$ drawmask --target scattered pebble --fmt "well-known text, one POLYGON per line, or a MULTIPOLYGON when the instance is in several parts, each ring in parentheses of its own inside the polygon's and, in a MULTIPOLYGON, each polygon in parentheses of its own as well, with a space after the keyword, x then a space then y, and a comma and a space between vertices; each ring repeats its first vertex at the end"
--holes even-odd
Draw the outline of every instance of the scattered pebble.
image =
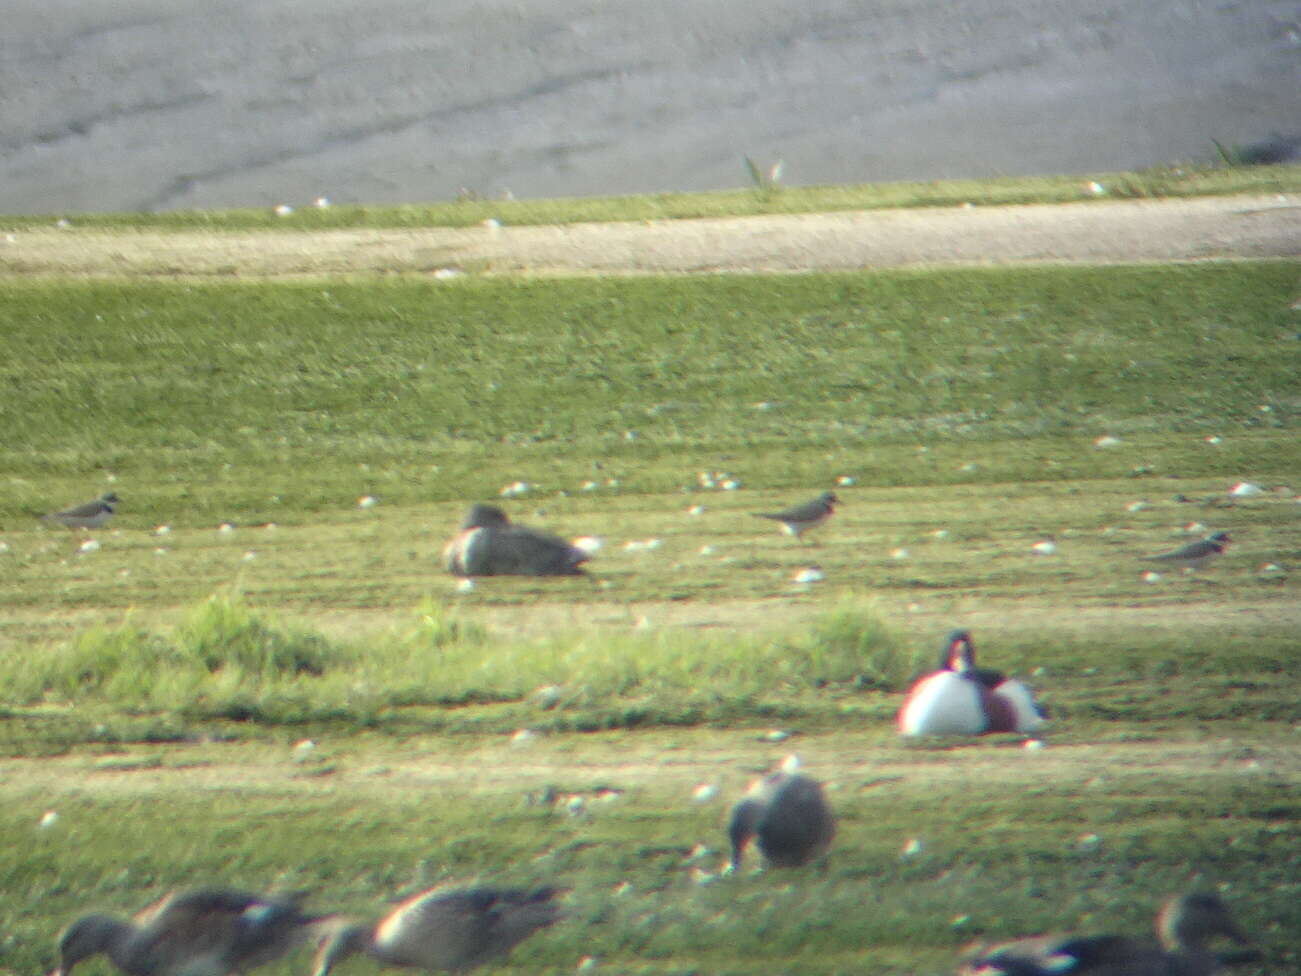
POLYGON ((79 548, 79 552, 84 553, 89 553, 98 551, 101 547, 100 543, 96 540, 92 539, 85 540, 87 541, 82 542, 79 548))
POLYGON ((1038 739, 1028 739, 1023 744, 1023 748, 1027 751, 1039 751, 1045 748, 1045 741, 1038 739))
POLYGON ((218 526, 217 531, 222 534, 232 534, 235 530, 235 525, 229 522, 225 522, 218 526))
POLYGON ((274 209, 275 216, 286 217, 294 213, 294 209, 292 206, 285 204, 279 204, 274 209))
POLYGON ((1100 448, 1109 448, 1119 446, 1122 442, 1120 438, 1110 435, 1102 435, 1094 440, 1094 446, 1100 448))
POLYGON ((1184 525, 1182 531, 1186 534, 1201 535, 1207 533, 1207 526, 1203 523, 1199 521, 1194 521, 1184 525))
POLYGON ((378 499, 371 495, 364 495, 359 498, 357 502, 358 507, 364 510, 374 508, 378 503, 378 499))
POLYGON ((1154 584, 1160 582, 1162 579, 1162 575, 1155 571, 1147 571, 1141 576, 1142 581, 1149 584, 1154 584))
POLYGON ((762 737, 762 741, 773 742, 780 742, 784 741, 790 737, 791 734, 788 730, 774 729, 765 733, 762 737))
POLYGON ((1222 443, 1222 438, 1217 435, 1210 435, 1203 439, 1208 445, 1218 445, 1222 443))
POLYGON ((561 686, 554 684, 538 687, 531 696, 534 704, 545 710, 554 708, 559 703, 561 696, 561 686))
POLYGON ((716 798, 719 792, 718 785, 711 783, 706 783, 697 786, 693 791, 692 796, 693 801, 700 803, 708 802, 716 798))
POLYGON ((691 516, 701 516, 705 511, 705 506, 698 504, 694 504, 687 509, 687 514, 691 516))
POLYGON ((313 206, 319 209, 328 209, 331 205, 330 200, 324 196, 318 196, 313 202, 313 206))
MULTIPOLYGON (((780 765, 781 771, 789 776, 799 771, 802 766, 802 762, 797 754, 792 753, 786 756, 780 765)), ((782 733, 788 738, 791 733, 782 733)), ((774 742, 779 740, 770 740, 774 742)))
POLYGON ((1102 838, 1095 833, 1089 833, 1080 836, 1077 841, 1077 849, 1084 851, 1089 851, 1094 850, 1101 846, 1102 842, 1102 838))
POLYGON ((153 534, 156 536, 161 536, 169 534, 172 531, 170 525, 164 524, 160 524, 154 529, 153 534))
POLYGON ((891 558, 897 560, 907 560, 910 556, 910 551, 904 547, 898 547, 890 551, 891 558))
POLYGON ((475 588, 475 583, 473 579, 465 578, 458 581, 455 588, 455 592, 459 594, 467 594, 473 592, 475 588))
POLYGON ((1100 183, 1096 181, 1091 181, 1087 184, 1087 188, 1091 195, 1098 196, 1105 195, 1107 192, 1106 188, 1100 183))
POLYGON ((257 558, 257 552, 250 550, 244 553, 242 558, 246 562, 251 562, 257 558))
POLYGON ((841 475, 836 480, 836 484, 841 487, 848 487, 856 484, 856 480, 854 477, 847 475, 841 475))
POLYGON ((1286 578, 1287 574, 1286 570, 1277 563, 1268 562, 1261 565, 1257 571, 1257 576, 1261 579, 1265 580, 1282 579, 1286 578))
POLYGON ((1243 498, 1248 497, 1256 497, 1265 494, 1265 490, 1260 485, 1250 482, 1243 481, 1235 484, 1230 490, 1229 494, 1233 497, 1243 498))
POLYGON ((723 491, 735 491, 741 489, 741 483, 735 479, 727 478, 719 484, 723 491))
POLYGON ((820 568, 816 566, 812 566, 799 570, 792 578, 793 582, 799 584, 809 584, 822 581, 826 578, 820 568))
POLYGON ((44 830, 52 828, 59 821, 59 814, 53 810, 47 810, 43 815, 38 823, 38 828, 44 830))
POLYGON ((527 728, 523 728, 514 733, 511 739, 512 746, 522 746, 530 744, 538 738, 538 734, 532 730, 527 728))
POLYGON ((316 743, 310 739, 302 739, 293 746, 292 753, 293 759, 298 762, 303 762, 312 757, 316 749, 316 743))
POLYGON ((704 544, 699 550, 699 555, 706 557, 716 555, 716 547, 709 544, 704 544))
MULTIPOLYGON (((598 963, 595 957, 589 956, 584 956, 579 961, 576 968, 576 972, 587 972, 596 968, 598 963)), ((615 889, 615 894, 625 894, 631 887, 626 881, 615 889)))
POLYGON ((1057 545, 1052 540, 1045 540, 1034 544, 1031 548, 1032 552, 1039 555, 1045 556, 1054 555, 1057 551, 1057 545))
POLYGON ((517 481, 503 487, 499 492, 499 496, 505 498, 519 497, 528 493, 533 487, 528 482, 522 481, 517 481))
POLYGON ((908 858, 913 857, 921 853, 924 848, 923 842, 917 838, 911 838, 905 844, 900 853, 901 858, 908 858))
POLYGON ((977 471, 979 466, 976 462, 968 462, 960 466, 959 471, 963 473, 969 473, 977 471))
POLYGON ((1140 500, 1127 504, 1125 510, 1131 513, 1135 513, 1143 511, 1150 507, 1148 503, 1140 500))
POLYGON ((590 556, 595 554, 603 547, 603 542, 601 538, 594 536, 581 536, 572 540, 572 545, 590 556))
POLYGON ((636 552, 649 551, 659 549, 662 545, 662 540, 657 538, 652 538, 643 540, 630 540, 626 542, 623 548, 629 552, 636 552))
POLYGON ((948 539, 950 535, 949 529, 936 529, 931 534, 934 539, 942 541, 948 539))
POLYGON ((599 489, 599 485, 596 481, 588 480, 583 483, 580 490, 584 492, 591 492, 599 489))

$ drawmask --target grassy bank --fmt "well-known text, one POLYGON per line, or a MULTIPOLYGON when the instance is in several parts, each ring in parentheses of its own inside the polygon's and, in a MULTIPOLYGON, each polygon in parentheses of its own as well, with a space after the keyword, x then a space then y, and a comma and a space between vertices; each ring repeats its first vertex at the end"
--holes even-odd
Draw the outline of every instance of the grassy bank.
MULTIPOLYGON (((764 184, 745 189, 716 192, 528 200, 466 199, 452 202, 390 206, 356 205, 318 207, 305 205, 280 214, 270 208, 234 210, 172 211, 150 214, 69 214, 64 218, 73 226, 87 228, 206 230, 293 229, 468 227, 491 218, 513 226, 588 222, 708 218, 970 204, 977 206, 1069 202, 1085 200, 1175 197, 1294 192, 1301 188, 1301 166, 1162 167, 1133 172, 1015 177, 992 180, 952 180, 799 187, 764 184)), ((46 226, 59 214, 32 216, 0 215, 0 230, 46 226)))

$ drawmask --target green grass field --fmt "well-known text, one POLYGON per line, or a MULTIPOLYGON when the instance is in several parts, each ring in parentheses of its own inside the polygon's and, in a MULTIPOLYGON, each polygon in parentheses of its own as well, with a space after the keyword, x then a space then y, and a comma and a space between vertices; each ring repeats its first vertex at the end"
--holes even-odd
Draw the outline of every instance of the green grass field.
MULTIPOLYGON (((502 968, 567 973, 591 956, 600 972, 944 974, 970 942, 1065 928, 1142 933, 1169 892, 1218 889, 1265 952, 1245 975, 1301 973, 1301 762, 1297 762, 1301 447, 1301 326, 1297 263, 1239 261, 1172 266, 950 270, 763 277, 169 282, 11 278, 0 283, 0 803, 0 974, 49 971, 58 928, 84 910, 134 911, 170 887, 206 883, 313 891, 312 907, 375 916, 386 902, 445 880, 570 886, 568 920, 522 946, 502 968), (892 722, 908 682, 931 665, 943 633, 970 625, 984 661, 1030 681, 1052 711, 1044 749, 1027 750, 1019 738, 903 743, 892 722), (750 779, 794 751, 827 786, 841 829, 825 866, 720 877, 726 810, 750 779), (468 506, 520 481, 528 490, 500 501, 519 521, 604 540, 587 579, 482 579, 467 593, 441 570, 440 549, 468 506), (834 487, 844 502, 835 519, 803 546, 752 516, 834 487), (124 503, 93 549, 35 516, 113 489, 124 503), (1152 568, 1137 558, 1222 528, 1235 536, 1229 554, 1199 575, 1152 568), (827 580, 799 586, 792 574, 816 563, 827 580), (1229 496, 1242 480, 1264 487, 1257 497, 1229 496)), ((206 218, 220 226, 257 226, 238 214, 206 218)), ((267 971, 303 972, 304 956, 267 971)))

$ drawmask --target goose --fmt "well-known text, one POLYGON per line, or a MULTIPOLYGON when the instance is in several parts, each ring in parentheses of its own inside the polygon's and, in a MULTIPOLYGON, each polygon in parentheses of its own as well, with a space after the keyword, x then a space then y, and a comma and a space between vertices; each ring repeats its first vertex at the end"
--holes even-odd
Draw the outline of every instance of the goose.
MULTIPOLYGON (((1009 976, 1061 976, 1065 974, 1088 974, 1092 976, 1211 976, 1225 959, 1213 953, 1207 944, 1218 935, 1244 946, 1251 944, 1233 920, 1222 900, 1214 894, 1191 893, 1169 899, 1156 917, 1157 941, 1113 935, 1084 936, 1043 936, 1006 943, 968 961, 960 972, 966 976, 992 976, 999 973, 1009 976)), ((1259 953, 1239 952, 1233 961, 1246 961, 1259 953)))
POLYGON ((58 943, 60 963, 50 976, 68 976, 79 962, 103 952, 127 976, 224 976, 244 973, 282 956, 306 938, 323 916, 308 917, 300 909, 303 893, 285 896, 263 896, 225 888, 202 888, 171 893, 128 920, 105 914, 88 914, 76 920, 61 933, 58 943))
POLYGON ((446 546, 443 553, 447 571, 457 576, 527 575, 536 576, 565 575, 583 575, 581 564, 591 558, 589 552, 552 534, 513 523, 502 509, 494 505, 474 504, 456 535, 446 546))
POLYGON ((909 691, 898 715, 899 731, 905 735, 975 735, 990 732, 1032 732, 1042 728, 1045 719, 1029 688, 1019 681, 1007 678, 996 670, 976 667, 974 644, 969 630, 956 629, 946 637, 941 654, 939 670, 917 681, 909 691))
POLYGON ((785 533, 801 541, 803 533, 818 527, 829 519, 834 513, 834 507, 840 501, 835 493, 827 491, 823 493, 813 500, 778 512, 766 513, 752 513, 756 516, 780 522, 785 533))
POLYGON ((738 870, 749 842, 755 837, 760 852, 769 865, 775 867, 798 867, 817 859, 827 852, 835 835, 835 819, 820 784, 808 776, 778 771, 763 777, 732 810, 728 830, 731 849, 730 870, 738 870))
POLYGON ((507 953, 536 931, 555 923, 561 916, 560 906, 554 900, 562 890, 550 887, 533 890, 475 887, 467 888, 435 888, 409 897, 375 925, 345 924, 324 940, 316 955, 313 976, 327 976, 335 965, 352 955, 364 952, 383 966, 461 973, 507 953))

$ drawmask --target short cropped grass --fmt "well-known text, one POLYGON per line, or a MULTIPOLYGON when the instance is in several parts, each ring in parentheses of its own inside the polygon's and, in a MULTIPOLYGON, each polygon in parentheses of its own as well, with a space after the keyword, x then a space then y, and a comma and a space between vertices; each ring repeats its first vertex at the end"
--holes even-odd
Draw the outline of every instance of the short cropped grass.
MULTIPOLYGON (((87 228, 204 230, 293 229, 308 231, 339 228, 467 227, 491 218, 512 225, 566 224, 578 222, 708 218, 908 207, 1056 203, 1092 200, 1296 192, 1301 186, 1301 167, 1294 165, 1244 166, 1162 166, 1142 171, 1018 177, 989 180, 949 180, 804 187, 770 185, 716 192, 527 200, 464 199, 453 202, 399 205, 304 206, 283 215, 271 208, 138 213, 61 215, 73 226, 87 228)), ((25 216, 0 215, 0 230, 45 226, 61 214, 25 216)))
MULTIPOLYGON (((0 288, 0 329, 8 340, 0 371, 0 461, 8 478, 0 506, 0 526, 7 529, 120 478, 128 513, 183 523, 292 521, 368 492, 399 503, 483 497, 516 480, 572 492, 589 483, 636 492, 677 490, 700 468, 725 469, 751 487, 790 488, 824 482, 849 467, 863 484, 926 484, 1123 475, 1122 460, 1088 448, 1095 436, 1170 432, 1233 434, 1290 430, 1297 412, 1301 353, 1295 322, 1296 265, 1268 262, 1221 265, 844 274, 770 278, 469 281, 450 287, 412 281, 291 284, 10 283, 0 288)), ((1229 473, 1228 452, 1181 456, 1156 451, 1149 467, 1186 474, 1229 473)), ((1237 440, 1230 452, 1257 443, 1286 471, 1300 453, 1280 442, 1237 440)))

